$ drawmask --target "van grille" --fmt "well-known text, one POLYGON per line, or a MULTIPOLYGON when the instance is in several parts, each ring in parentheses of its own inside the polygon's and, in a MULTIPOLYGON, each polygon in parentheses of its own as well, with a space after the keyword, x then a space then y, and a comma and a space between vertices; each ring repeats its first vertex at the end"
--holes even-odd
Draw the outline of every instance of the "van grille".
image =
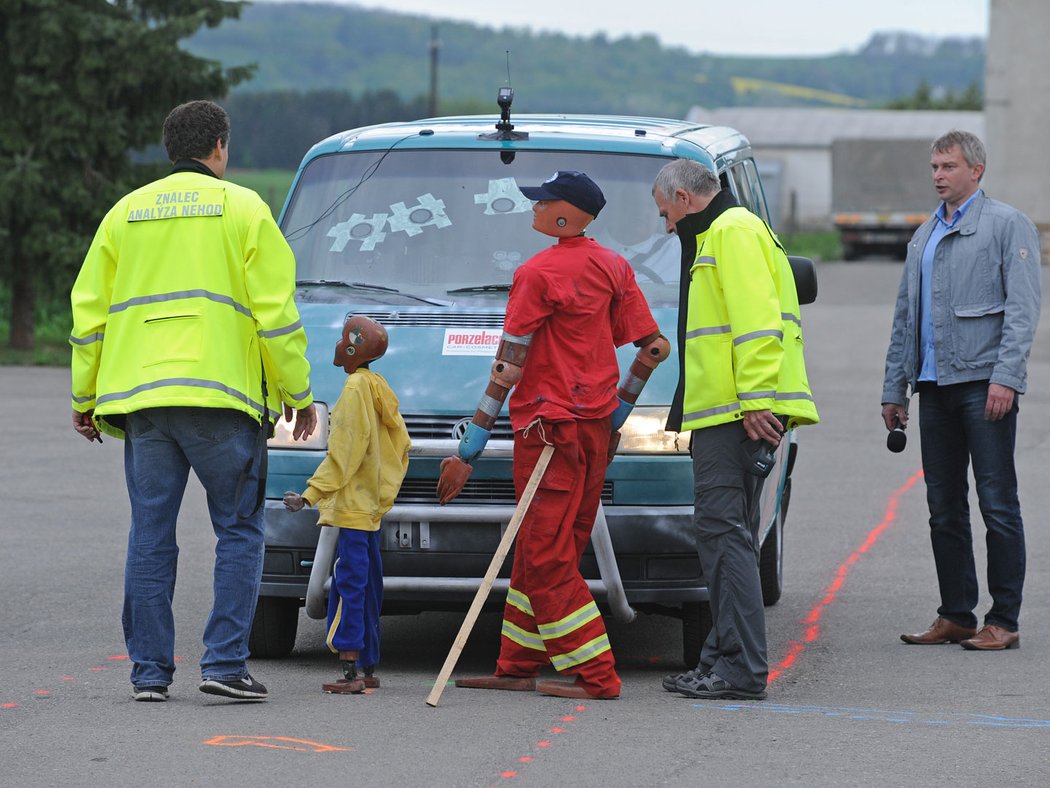
POLYGON ((365 311, 361 313, 379 322, 386 327, 399 326, 453 328, 481 327, 486 328, 503 328, 504 313, 469 313, 441 311, 385 311, 365 311))
MULTIPOLYGON (((512 480, 478 480, 468 479, 467 483, 456 499, 456 503, 465 503, 495 505, 513 505, 515 501, 514 486, 512 480)), ((396 500, 397 504, 433 504, 436 499, 436 479, 405 479, 396 500)), ((601 497, 603 503, 611 505, 613 501, 613 481, 604 480, 601 497)))
MULTIPOLYGON (((412 440, 423 440, 427 439, 440 440, 460 439, 462 432, 454 433, 454 426, 465 419, 469 420, 474 415, 466 416, 454 416, 402 414, 412 440)), ((491 438, 498 440, 513 440, 513 432, 509 420, 505 417, 496 419, 491 438)))

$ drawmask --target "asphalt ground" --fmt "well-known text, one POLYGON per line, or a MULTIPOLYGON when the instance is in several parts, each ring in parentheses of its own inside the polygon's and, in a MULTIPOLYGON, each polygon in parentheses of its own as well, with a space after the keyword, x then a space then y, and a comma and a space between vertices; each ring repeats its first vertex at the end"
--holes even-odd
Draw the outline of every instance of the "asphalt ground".
MULTIPOLYGON (((213 539, 200 486, 193 480, 180 518, 180 572, 175 602, 179 667, 169 703, 132 703, 119 617, 128 514, 119 440, 90 445, 71 430, 66 369, 0 368, 0 392, 9 414, 0 438, 3 473, 0 491, 0 784, 15 786, 275 786, 342 783, 365 786, 912 785, 1045 785, 1050 777, 1050 701, 1044 664, 1050 639, 1047 459, 1050 446, 1050 320, 1041 325, 1030 364, 1030 392, 1022 399, 1017 457, 1028 542, 1028 567, 1020 649, 997 653, 968 652, 956 646, 916 647, 900 643, 899 633, 922 630, 936 616, 937 598, 916 432, 902 455, 887 453, 879 405, 883 362, 900 263, 874 262, 819 265, 820 297, 803 311, 808 367, 823 423, 803 430, 786 533, 784 596, 767 614, 772 680, 766 702, 700 702, 662 691, 659 678, 678 667, 682 636, 677 620, 647 616, 632 624, 608 623, 624 685, 620 700, 579 702, 528 694, 446 689, 436 709, 424 703, 463 617, 451 613, 384 618, 382 688, 362 696, 324 696, 319 685, 338 676, 336 659, 323 648, 323 624, 301 616, 298 646, 287 660, 253 660, 251 670, 272 692, 266 703, 232 703, 197 692, 200 636, 210 604, 213 539)), ((454 675, 491 671, 498 645, 499 615, 483 614, 454 675)), ((975 538, 983 577, 983 530, 974 498, 975 538)), ((981 616, 989 604, 982 579, 981 616)))

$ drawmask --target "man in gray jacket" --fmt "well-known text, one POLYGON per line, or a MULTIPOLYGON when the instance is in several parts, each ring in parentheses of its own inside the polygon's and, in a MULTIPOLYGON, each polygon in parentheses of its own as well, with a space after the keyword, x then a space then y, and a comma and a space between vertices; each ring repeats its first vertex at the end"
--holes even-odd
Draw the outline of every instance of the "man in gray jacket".
POLYGON ((942 203, 911 239, 896 304, 884 379, 882 416, 888 430, 907 426, 908 389, 919 394, 920 443, 930 517, 931 536, 941 600, 936 621, 924 632, 900 635, 903 642, 922 645, 957 643, 970 650, 998 650, 1019 647, 1018 623, 1025 569, 1025 543, 1014 462, 1018 401, 1026 386, 1026 366, 1040 310, 1039 238, 1032 222, 1013 207, 988 198, 978 186, 985 170, 985 151, 980 139, 966 131, 950 131, 933 142, 931 160, 933 183, 942 203), (968 504, 968 466, 972 463, 980 507, 987 531, 987 582, 992 604, 978 633, 975 613, 978 591, 968 504))

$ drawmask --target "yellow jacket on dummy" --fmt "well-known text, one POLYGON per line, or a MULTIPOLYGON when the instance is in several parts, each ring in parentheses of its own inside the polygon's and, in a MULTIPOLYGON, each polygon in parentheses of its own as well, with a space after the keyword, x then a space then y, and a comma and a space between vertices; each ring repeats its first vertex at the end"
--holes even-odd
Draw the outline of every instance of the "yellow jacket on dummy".
POLYGON ((98 229, 71 293, 74 323, 71 336, 73 409, 81 413, 93 409, 96 425, 109 434, 123 438, 123 414, 151 407, 180 406, 227 408, 276 420, 282 402, 299 409, 312 403, 304 333, 294 301, 295 260, 267 206, 255 192, 201 173, 182 171, 149 184, 125 196, 109 211, 98 229), (268 393, 263 394, 263 369, 268 393))
POLYGON ((747 410, 767 410, 788 417, 788 427, 817 423, 818 417, 805 371, 800 311, 792 272, 784 252, 762 220, 743 207, 731 207, 719 214, 696 238, 697 253, 691 268, 685 335, 685 390, 681 428, 691 430, 741 419, 747 410))
POLYGON ((408 468, 409 434, 398 409, 398 399, 383 377, 365 368, 359 368, 347 377, 343 390, 332 412, 328 454, 308 481, 302 498, 319 509, 318 524, 372 531, 379 529, 381 518, 392 506, 408 468))

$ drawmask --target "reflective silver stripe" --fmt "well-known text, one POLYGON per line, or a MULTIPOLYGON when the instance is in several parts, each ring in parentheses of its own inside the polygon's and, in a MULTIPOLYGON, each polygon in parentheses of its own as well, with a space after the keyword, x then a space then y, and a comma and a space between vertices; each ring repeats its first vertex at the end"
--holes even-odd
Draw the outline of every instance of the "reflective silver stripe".
POLYGON ((705 418, 710 416, 739 411, 740 407, 739 403, 733 403, 725 405, 685 414, 683 416, 683 421, 690 421, 705 418))
POLYGON ((778 329, 770 329, 745 333, 734 338, 733 344, 736 345, 762 337, 773 336, 783 341, 783 332, 778 329))
POLYGON ((801 319, 798 317, 790 313, 782 313, 781 317, 783 321, 793 322, 801 327, 801 319))
POLYGON ((281 415, 268 410, 260 403, 253 400, 243 393, 227 386, 217 381, 203 379, 181 378, 172 378, 139 385, 127 391, 106 394, 97 399, 97 405, 127 399, 145 391, 172 386, 183 386, 210 389, 223 392, 245 403, 260 413, 269 413, 273 418, 281 415))
POLYGON ((543 641, 538 634, 528 632, 518 627, 506 620, 502 622, 501 634, 516 643, 526 648, 544 652, 546 649, 543 641))
POLYGON ((694 260, 694 265, 699 264, 704 264, 717 265, 716 258, 712 256, 705 255, 703 256, 699 256, 694 260))
POLYGON ((134 306, 193 298, 203 298, 230 306, 249 317, 253 317, 249 308, 237 302, 230 296, 201 289, 195 289, 133 298, 123 302, 112 305, 109 310, 110 314, 122 311, 134 306))
POLYGON ((742 400, 750 400, 768 398, 776 398, 778 393, 774 390, 769 390, 767 391, 760 391, 754 392, 738 393, 738 399, 742 400))
POLYGON ((483 395, 478 405, 478 409, 486 414, 495 418, 498 416, 503 403, 496 399, 487 395, 483 395))
POLYGON ((275 329, 257 332, 259 337, 264 338, 272 338, 291 333, 303 327, 300 319, 294 322, 294 323, 284 327, 275 329))
POLYGON ((551 655, 550 659, 553 666, 560 671, 583 663, 610 649, 610 645, 607 634, 603 634, 578 648, 565 654, 551 655))
POLYGON ((523 336, 512 335, 506 332, 502 333, 502 339, 505 341, 526 346, 530 345, 532 338, 532 334, 523 336))
POLYGON ((710 335, 726 334, 731 332, 731 325, 721 325, 695 329, 686 333, 685 338, 688 340, 699 336, 710 335))
POLYGON ((806 392, 789 392, 785 393, 776 393, 776 399, 781 400, 805 400, 812 401, 813 399, 812 395, 806 392))
POLYGON ((90 401, 94 399, 96 395, 91 395, 82 397, 78 397, 74 395, 72 397, 73 402, 82 403, 90 401))
POLYGON ((537 624, 537 628, 543 640, 551 640, 568 634, 578 629, 587 623, 599 617, 600 613, 595 603, 590 602, 569 615, 560 620, 545 624, 537 624))
POLYGON ((510 604, 529 616, 534 615, 528 596, 512 587, 508 591, 506 599, 507 603, 510 604))
POLYGON ((71 335, 69 338, 70 343, 82 346, 98 342, 103 340, 104 334, 100 332, 81 338, 78 338, 71 335))
POLYGON ((289 396, 293 399, 298 401, 304 399, 312 393, 312 387, 309 387, 305 390, 297 394, 293 394, 289 393, 289 396))

